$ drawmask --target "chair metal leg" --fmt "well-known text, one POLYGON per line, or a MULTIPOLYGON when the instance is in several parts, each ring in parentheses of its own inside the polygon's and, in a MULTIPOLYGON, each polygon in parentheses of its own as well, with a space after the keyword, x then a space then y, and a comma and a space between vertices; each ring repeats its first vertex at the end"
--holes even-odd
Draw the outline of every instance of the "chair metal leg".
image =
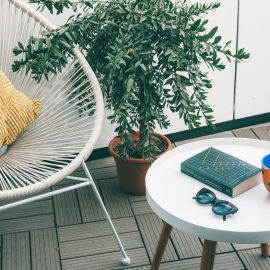
POLYGON ((112 230, 114 236, 117 242, 123 256, 122 260, 121 258, 121 263, 124 265, 129 265, 131 261, 130 262, 130 258, 127 255, 119 237, 114 226, 110 217, 105 206, 97 188, 85 163, 85 162, 82 163, 85 173, 87 177, 91 183, 94 193, 102 209, 103 210, 108 221, 112 230))
MULTIPOLYGON (((24 199, 23 199, 10 203, 0 206, 0 211, 1 211, 12 208, 29 203, 43 199, 67 192, 73 190, 92 185, 88 182, 90 181, 83 181, 78 184, 74 184, 74 185, 48 192, 34 196, 24 199)), ((75 177, 72 177, 72 179, 77 180, 79 180, 75 177)))

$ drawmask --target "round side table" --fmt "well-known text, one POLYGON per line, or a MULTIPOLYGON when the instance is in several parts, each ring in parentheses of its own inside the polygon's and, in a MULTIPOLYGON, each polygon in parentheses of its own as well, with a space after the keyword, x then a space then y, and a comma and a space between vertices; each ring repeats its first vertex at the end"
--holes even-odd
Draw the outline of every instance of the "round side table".
POLYGON ((268 256, 268 242, 270 242, 270 218, 268 217, 270 206, 270 195, 261 184, 233 198, 230 197, 208 186, 193 178, 181 173, 180 168, 181 162, 209 147, 213 147, 243 160, 260 168, 262 157, 270 152, 270 142, 261 140, 238 138, 219 138, 193 142, 175 148, 158 158, 151 166, 146 176, 147 201, 153 210, 164 222, 163 228, 155 255, 151 266, 151 270, 158 269, 165 248, 173 226, 174 227, 186 233, 205 239, 201 263, 201 270, 209 270, 213 269, 213 265, 217 242, 240 243, 261 243, 262 256, 268 256), (202 206, 192 199, 203 186, 213 191, 219 199, 227 200, 236 205, 240 209, 236 214, 227 216, 227 220, 223 221, 222 217, 214 214, 211 209, 210 205, 202 206))

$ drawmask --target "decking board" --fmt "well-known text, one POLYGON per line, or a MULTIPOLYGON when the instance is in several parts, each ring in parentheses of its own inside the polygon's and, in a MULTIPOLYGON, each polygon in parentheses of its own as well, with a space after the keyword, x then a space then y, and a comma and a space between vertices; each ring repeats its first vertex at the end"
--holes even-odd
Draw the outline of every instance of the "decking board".
MULTIPOLYGON (((112 231, 107 220, 95 222, 73 225, 74 226, 66 226, 58 228, 58 236, 59 242, 72 241, 77 240, 81 240, 85 238, 90 238, 103 236, 108 235, 112 235, 112 231)), ((134 218, 132 217, 124 217, 126 218, 113 219, 113 223, 118 233, 127 233, 131 232, 138 231, 138 228, 134 218)))
POLYGON ((136 201, 131 203, 132 210, 134 214, 134 215, 151 214, 153 213, 153 211, 146 200, 142 200, 144 201, 136 201))
MULTIPOLYGON (((163 224, 160 218, 159 218, 154 214, 149 214, 147 215, 140 215, 136 217, 141 234, 145 244, 145 246, 152 261, 155 252, 158 241, 162 228, 163 224)), ((165 250, 164 255, 162 260, 163 262, 176 260, 179 258, 178 257, 170 240, 169 240, 168 244, 165 250)))
MULTIPOLYGON (((78 202, 80 207, 82 219, 83 222, 89 222, 100 221, 105 219, 105 215, 101 207, 98 203, 92 188, 92 186, 91 186, 83 188, 77 190, 78 198, 78 202)), ((100 194, 100 189, 98 184, 99 183, 95 182, 96 186, 100 194)))
POLYGON ((27 270, 31 269, 30 245, 29 238, 29 233, 27 232, 23 232, 19 233, 7 234, 3 235, 3 239, 2 266, 2 270, 27 270))
POLYGON ((238 252, 239 255, 247 269, 254 270, 266 270, 270 269, 270 259, 268 258, 264 258, 261 256, 261 252, 260 249, 249 249, 247 250, 243 250, 238 252))
POLYGON ((112 218, 117 218, 131 216, 133 215, 131 207, 129 203, 127 195, 121 191, 118 181, 118 179, 113 179, 99 180, 101 191, 103 196, 104 202, 111 217, 112 218))
POLYGON ((47 215, 42 215, 25 217, 12 219, 1 220, 0 223, 0 234, 5 234, 23 232, 39 229, 56 227, 55 226, 54 215, 52 214, 45 214, 47 215))
POLYGON ((270 140, 270 127, 268 126, 261 126, 263 127, 258 127, 252 128, 253 132, 257 135, 257 137, 263 140, 270 140))
POLYGON ((241 250, 250 249, 259 248, 260 246, 260 244, 240 244, 234 243, 233 245, 236 250, 241 250))
MULTIPOLYGON (((5 220, 10 219, 27 217, 34 216, 49 214, 53 214, 53 207, 51 199, 47 200, 45 200, 33 202, 25 205, 21 205, 7 210, 1 211, 0 218, 0 220, 5 220)), ((1 227, 0 230, 1 232, 1 227)))
POLYGON ((57 240, 56 229, 52 228, 44 229, 32 231, 30 232, 31 246, 31 250, 32 266, 31 270, 61 270, 59 251, 58 243, 57 240))
MULTIPOLYGON (((214 263, 214 270, 245 270, 245 268, 238 257, 235 253, 224 253, 226 254, 222 254, 216 255, 214 263)), ((197 258, 189 259, 177 261, 176 262, 162 263, 160 266, 160 270, 180 270, 178 269, 185 270, 195 270, 200 268, 200 259, 199 257, 197 258)))
POLYGON ((234 130, 233 133, 236 137, 243 138, 249 138, 256 139, 257 137, 255 133, 250 129, 236 129, 238 130, 234 130))
MULTIPOLYGON (((67 192, 54 196, 53 199, 54 203, 55 211, 56 222, 57 226, 62 226, 76 224, 83 222, 80 214, 79 204, 76 196, 76 192, 77 191, 74 190, 67 192)), ((70 185, 61 185, 63 186, 58 186, 52 189, 55 190, 59 188, 63 188, 68 186, 70 185)))
MULTIPOLYGON (((105 253, 117 251, 120 250, 115 239, 113 235, 107 235, 109 236, 104 236, 92 238, 86 238, 78 240, 63 242, 59 243, 61 259, 69 259, 78 257, 95 255, 105 253)), ((139 231, 136 232, 124 233, 120 233, 119 236, 124 246, 128 249, 140 248, 144 246, 140 236, 139 231)))
POLYGON ((219 253, 230 252, 234 250, 232 246, 232 244, 228 243, 218 242, 217 247, 216 253, 219 253))
POLYGON ((146 200, 146 196, 145 195, 141 195, 137 196, 137 195, 128 194, 129 201, 132 203, 133 202, 145 201, 146 200))
MULTIPOLYGON (((1 212, 0 219, 0 243, 2 251, 0 258, 0 270, 117 270, 150 270, 150 261, 153 257, 163 223, 153 212, 149 206, 145 196, 136 196, 123 193, 119 186, 113 158, 107 158, 87 163, 93 177, 115 226, 131 260, 131 266, 123 267, 120 263, 121 253, 114 238, 110 227, 101 208, 97 203, 91 187, 87 187, 50 198, 1 212)), ((164 255, 160 270, 194 270, 199 269, 202 248, 202 240, 174 229, 164 255)), ((259 245, 249 245, 218 243, 214 270, 270 270, 270 258, 261 258, 259 245)), ((270 128, 266 125, 230 131, 177 143, 177 145, 196 140, 217 137, 233 137, 256 138, 270 140, 270 128)), ((70 180, 59 183, 54 189, 70 185, 75 181, 70 180)), ((74 174, 81 177, 85 177, 83 169, 79 168, 74 174)), ((7 202, 2 201, 0 205, 7 202)))
POLYGON ((180 258, 181 259, 183 259, 191 257, 196 257, 201 256, 203 247, 199 239, 197 238, 182 232, 180 230, 174 229, 173 230, 171 234, 171 239, 173 243, 180 258))
MULTIPOLYGON (((95 256, 89 256, 70 259, 62 260, 62 270, 110 270, 127 269, 130 267, 123 267, 120 262, 122 255, 118 250, 117 252, 109 252, 104 254, 100 254, 95 256)), ((127 250, 128 254, 132 260, 132 266, 134 267, 148 264, 149 262, 145 248, 140 248, 134 249, 127 250)))

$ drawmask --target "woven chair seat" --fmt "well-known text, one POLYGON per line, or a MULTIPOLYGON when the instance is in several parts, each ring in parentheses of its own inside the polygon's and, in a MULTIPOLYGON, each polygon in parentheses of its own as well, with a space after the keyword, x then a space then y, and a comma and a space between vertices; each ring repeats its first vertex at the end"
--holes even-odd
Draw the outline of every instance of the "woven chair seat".
POLYGON ((81 53, 74 48, 74 57, 60 74, 50 76, 48 80, 42 79, 40 83, 33 80, 30 72, 26 74, 25 69, 17 73, 12 72, 11 65, 16 58, 11 50, 20 42, 25 45, 31 35, 39 36, 42 31, 54 28, 52 24, 21 0, 0 0, 0 70, 4 71, 17 89, 23 92, 29 97, 41 100, 41 114, 31 126, 12 144, 8 146, 7 150, 0 158, 0 199, 7 199, 16 198, 29 195, 47 188, 62 180, 69 175, 87 159, 91 153, 101 130, 103 115, 103 99, 99 84, 92 70, 81 53))

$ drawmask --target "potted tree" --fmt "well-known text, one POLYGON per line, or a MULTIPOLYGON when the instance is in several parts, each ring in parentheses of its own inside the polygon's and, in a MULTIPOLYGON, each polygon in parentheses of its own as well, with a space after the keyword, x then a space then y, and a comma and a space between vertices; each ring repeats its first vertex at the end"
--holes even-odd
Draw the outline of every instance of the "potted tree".
POLYGON ((206 104, 207 93, 212 87, 211 81, 205 69, 223 70, 225 66, 222 59, 241 61, 250 57, 242 48, 234 54, 229 48, 230 41, 225 43, 221 42, 222 37, 217 34, 218 27, 208 29, 205 15, 219 7, 221 3, 212 3, 208 4, 196 3, 189 6, 185 0, 118 0, 95 3, 91 1, 83 1, 75 2, 67 0, 30 0, 30 2, 39 4, 41 8, 48 8, 51 12, 55 11, 59 14, 66 8, 76 9, 80 4, 83 11, 69 19, 65 25, 53 31, 43 33, 42 37, 30 39, 28 44, 20 44, 14 50, 14 54, 24 56, 13 64, 13 70, 17 71, 24 66, 31 71, 36 80, 40 80, 43 75, 47 77, 50 72, 57 73, 68 63, 67 59, 73 57, 72 48, 76 45, 82 50, 101 83, 108 109, 112 109, 111 122, 117 124, 116 132, 119 136, 110 142, 109 150, 115 159, 120 183, 124 190, 136 194, 141 194, 145 193, 144 177, 151 161, 158 156, 171 148, 171 144, 167 138, 154 132, 156 125, 166 129, 170 123, 164 111, 166 107, 179 114, 189 128, 199 127, 204 120, 209 126, 213 124, 212 108, 206 104), (132 169, 134 165, 138 168, 132 169))

